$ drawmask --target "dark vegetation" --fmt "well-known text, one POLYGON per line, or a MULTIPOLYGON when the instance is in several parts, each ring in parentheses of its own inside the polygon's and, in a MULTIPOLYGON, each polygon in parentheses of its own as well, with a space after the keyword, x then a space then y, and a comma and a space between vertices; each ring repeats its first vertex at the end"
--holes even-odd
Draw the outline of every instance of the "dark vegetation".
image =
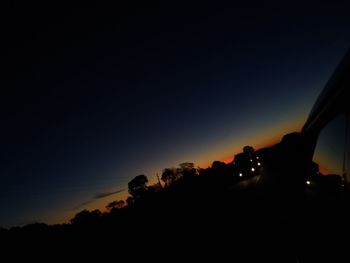
MULTIPOLYGON (((88 248, 95 250, 99 247, 103 250, 112 245, 112 251, 117 251, 118 255, 140 260, 147 255, 158 258, 170 257, 174 260, 185 257, 199 259, 213 257, 219 261, 230 259, 272 259, 295 262, 295 255, 300 244, 309 245, 302 243, 306 220, 315 220, 320 210, 314 205, 316 212, 310 213, 305 207, 305 200, 302 196, 307 186, 305 180, 312 180, 314 185, 321 185, 310 190, 319 191, 326 191, 328 195, 334 196, 337 189, 343 187, 341 178, 337 175, 322 176, 319 172, 317 164, 305 162, 300 151, 301 143, 299 134, 293 133, 285 136, 279 144, 256 151, 250 146, 244 147, 243 152, 236 155, 231 163, 216 161, 208 168, 195 168, 194 163, 183 163, 177 167, 164 169, 156 185, 149 185, 146 175, 138 175, 128 183, 129 197, 125 200, 116 200, 106 205, 107 212, 83 210, 75 215, 68 224, 52 225, 37 223, 9 229, 0 228, 1 239, 9 247, 26 247, 34 242, 38 247, 50 244, 52 250, 71 251, 85 253, 88 248), (253 247, 256 253, 247 252, 253 247)), ((318 199, 313 195, 308 195, 306 207, 318 199)))

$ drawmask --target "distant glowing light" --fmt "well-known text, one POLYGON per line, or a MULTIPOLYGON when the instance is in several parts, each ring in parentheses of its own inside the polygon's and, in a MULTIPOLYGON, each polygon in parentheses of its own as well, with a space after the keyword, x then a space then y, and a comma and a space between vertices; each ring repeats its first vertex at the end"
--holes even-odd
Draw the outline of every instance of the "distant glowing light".
POLYGON ((306 182, 307 185, 310 185, 311 183, 308 179, 306 182))
POLYGON ((251 171, 254 172, 255 170, 255 168, 251 168, 251 171))
POLYGON ((254 160, 250 159, 250 163, 251 162, 254 160))
POLYGON ((239 176, 242 177, 244 175, 241 173, 239 173, 239 176))
POLYGON ((259 156, 256 156, 256 159, 259 159, 259 156))
POLYGON ((261 163, 259 162, 256 164, 259 166, 261 166, 261 163))

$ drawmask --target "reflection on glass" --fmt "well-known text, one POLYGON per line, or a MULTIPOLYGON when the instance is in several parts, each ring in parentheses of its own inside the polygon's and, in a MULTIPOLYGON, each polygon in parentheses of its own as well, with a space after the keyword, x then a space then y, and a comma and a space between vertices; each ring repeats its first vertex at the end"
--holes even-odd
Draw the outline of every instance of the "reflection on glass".
POLYGON ((346 117, 343 115, 339 115, 328 124, 321 132, 318 139, 313 160, 317 165, 318 163, 320 173, 324 175, 337 175, 342 176, 344 171, 343 166, 345 153, 346 141, 346 117))

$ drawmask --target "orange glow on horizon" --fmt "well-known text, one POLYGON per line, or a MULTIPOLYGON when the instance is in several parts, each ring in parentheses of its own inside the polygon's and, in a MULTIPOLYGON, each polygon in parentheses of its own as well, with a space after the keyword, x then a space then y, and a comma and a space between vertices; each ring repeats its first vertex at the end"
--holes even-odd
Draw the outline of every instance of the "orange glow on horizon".
POLYGON ((198 163, 200 167, 207 167, 211 166, 212 162, 216 160, 227 162, 227 161, 231 162, 233 159, 235 154, 242 152, 244 145, 250 145, 256 150, 266 147, 274 146, 273 145, 280 142, 283 136, 287 134, 295 131, 300 132, 302 126, 307 116, 300 115, 296 116, 294 120, 284 123, 279 123, 272 127, 260 130, 255 132, 255 134, 244 136, 240 138, 237 138, 237 141, 233 141, 230 143, 225 143, 221 148, 216 151, 211 152, 203 158, 198 163))
POLYGON ((230 156, 226 158, 221 161, 225 163, 227 164, 231 163, 233 160, 233 156, 230 156))
POLYGON ((321 175, 326 175, 334 173, 334 172, 331 171, 331 169, 329 169, 326 167, 320 164, 319 165, 319 171, 321 175))
MULTIPOLYGON (((196 166, 204 168, 210 167, 213 161, 218 160, 227 163, 232 162, 234 155, 240 153, 245 145, 251 145, 256 150, 266 147, 269 147, 281 141, 282 137, 286 134, 295 131, 300 131, 301 127, 305 120, 299 116, 293 121, 286 123, 279 123, 274 127, 267 129, 262 129, 259 131, 254 131, 254 134, 246 134, 238 138, 233 138, 217 146, 217 148, 207 148, 211 151, 206 151, 200 155, 197 156, 197 159, 193 159, 196 166)), ((106 211, 105 206, 110 202, 117 200, 125 200, 128 196, 128 192, 127 190, 120 193, 103 198, 94 200, 90 203, 76 210, 66 210, 61 212, 60 217, 55 216, 51 218, 53 220, 48 220, 49 223, 63 223, 68 222, 77 213, 84 209, 91 210, 99 209, 101 212, 106 211)), ((154 174, 147 174, 149 181, 149 185, 156 183, 157 179, 155 175, 158 171, 154 170, 154 174)), ((119 187, 114 187, 118 189, 119 187)))

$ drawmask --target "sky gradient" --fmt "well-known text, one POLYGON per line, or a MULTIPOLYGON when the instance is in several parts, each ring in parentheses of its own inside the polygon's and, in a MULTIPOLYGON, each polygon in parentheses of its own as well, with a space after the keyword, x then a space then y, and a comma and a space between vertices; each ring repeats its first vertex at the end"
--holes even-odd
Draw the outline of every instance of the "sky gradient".
POLYGON ((229 160, 247 144, 257 148, 277 142, 285 133, 301 129, 315 100, 350 44, 348 8, 339 4, 311 1, 299 6, 238 6, 225 10, 179 13, 154 9, 135 9, 122 6, 74 8, 69 9, 46 6, 46 13, 39 12, 35 6, 14 6, 9 13, 5 37, 7 46, 5 64, 6 75, 1 107, 2 119, 0 189, 1 227, 35 222, 60 223, 67 220, 81 209, 103 208, 108 202, 125 196, 126 192, 95 199, 96 195, 123 190, 135 175, 146 174, 152 182, 163 169, 188 161, 205 168, 215 160, 229 160))

